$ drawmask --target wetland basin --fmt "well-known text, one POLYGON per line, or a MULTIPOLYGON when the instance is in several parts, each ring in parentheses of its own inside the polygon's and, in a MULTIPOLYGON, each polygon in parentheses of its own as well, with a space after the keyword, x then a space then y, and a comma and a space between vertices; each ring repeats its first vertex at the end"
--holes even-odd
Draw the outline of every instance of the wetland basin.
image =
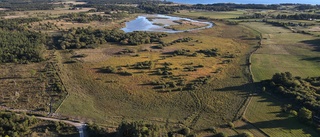
POLYGON ((184 18, 171 16, 156 14, 158 15, 145 15, 139 16, 135 19, 128 22, 126 22, 126 27, 122 28, 121 30, 122 30, 127 33, 127 32, 140 31, 162 32, 173 33, 177 33, 181 32, 197 30, 209 28, 213 27, 213 23, 194 20, 188 18, 184 18), (184 25, 189 26, 184 30, 178 30, 173 27, 176 26, 182 26, 180 25, 184 25))

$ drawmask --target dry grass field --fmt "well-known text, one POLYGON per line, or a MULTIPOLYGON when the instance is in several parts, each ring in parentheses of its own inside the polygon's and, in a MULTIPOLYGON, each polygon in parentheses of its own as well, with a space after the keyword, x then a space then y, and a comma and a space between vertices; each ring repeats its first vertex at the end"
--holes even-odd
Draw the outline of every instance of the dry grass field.
POLYGON ((7 65, 1 65, 0 70, 1 68, 0 90, 2 91, 0 96, 1 104, 9 107, 18 108, 27 108, 32 110, 39 109, 49 109, 47 104, 50 102, 49 95, 45 92, 45 88, 44 75, 42 75, 40 71, 44 69, 43 64, 33 64, 21 65, 9 64, 11 65, 5 64, 7 65))

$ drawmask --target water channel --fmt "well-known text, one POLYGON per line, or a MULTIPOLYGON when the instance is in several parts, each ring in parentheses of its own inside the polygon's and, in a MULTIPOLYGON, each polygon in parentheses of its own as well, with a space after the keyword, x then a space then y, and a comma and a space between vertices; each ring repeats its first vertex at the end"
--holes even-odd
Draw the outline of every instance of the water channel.
POLYGON ((128 22, 126 22, 126 27, 122 28, 121 30, 122 30, 127 33, 127 32, 140 31, 162 32, 172 33, 176 33, 188 31, 199 30, 213 27, 213 23, 211 22, 207 22, 194 20, 187 18, 176 17, 164 15, 156 14, 158 15, 145 15, 139 16, 135 19, 128 22), (178 25, 180 24, 175 21, 180 21, 178 20, 189 21, 187 22, 202 24, 202 26, 200 27, 190 29, 186 30, 176 30, 165 28, 172 25, 178 25))

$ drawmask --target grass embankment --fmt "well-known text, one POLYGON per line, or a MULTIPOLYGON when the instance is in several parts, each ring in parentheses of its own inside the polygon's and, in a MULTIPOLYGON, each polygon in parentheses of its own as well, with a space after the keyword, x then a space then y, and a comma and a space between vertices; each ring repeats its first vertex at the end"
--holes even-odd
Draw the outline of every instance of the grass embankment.
MULTIPOLYGON (((262 47, 255 52, 252 56, 252 73, 256 82, 267 79, 270 79, 274 73, 288 71, 294 74, 302 77, 315 76, 319 76, 320 72, 319 65, 317 62, 317 58, 319 58, 318 51, 313 47, 316 41, 316 38, 308 35, 293 33, 289 30, 282 28, 269 25, 262 23, 254 23, 243 23, 247 26, 258 31, 262 34, 262 47)), ((283 103, 266 94, 259 94, 259 96, 253 96, 245 116, 247 119, 266 133, 271 136, 318 136, 318 134, 311 128, 299 122, 297 118, 284 115, 281 111, 281 106, 283 103)))
POLYGON ((208 26, 208 24, 203 23, 199 22, 195 22, 184 20, 178 20, 180 21, 173 21, 178 24, 176 25, 167 26, 164 28, 170 29, 184 31, 193 29, 202 28, 208 26))
POLYGON ((151 49, 152 45, 131 46, 127 47, 116 45, 104 45, 97 49, 73 50, 78 54, 86 54, 88 56, 73 64, 64 64, 63 62, 69 59, 72 55, 66 51, 61 51, 61 60, 62 78, 70 95, 61 107, 58 112, 75 116, 80 116, 95 119, 97 122, 106 124, 110 126, 115 126, 124 119, 131 120, 142 120, 161 123, 171 126, 179 123, 194 129, 201 129, 213 126, 224 124, 233 120, 246 97, 247 93, 241 85, 248 82, 246 73, 245 59, 248 53, 257 41, 251 31, 242 27, 236 26, 228 26, 219 23, 213 28, 194 32, 173 34, 163 39, 166 43, 181 38, 191 37, 192 41, 174 44, 163 49, 151 49), (152 73, 162 67, 165 62, 171 62, 170 67, 174 76, 178 76, 187 83, 194 81, 199 77, 210 76, 208 83, 200 86, 193 91, 182 91, 154 89, 154 86, 147 84, 153 81, 163 81, 167 82, 173 80, 152 73), (187 49, 192 53, 202 49, 212 49, 217 48, 220 55, 216 57, 207 57, 199 52, 196 57, 186 56, 171 56, 170 52, 180 49, 187 49), (132 74, 132 76, 122 76, 118 74, 100 73, 99 69, 106 66, 111 66, 119 69, 116 71, 126 71, 132 74), (135 69, 128 67, 138 62, 151 61, 153 65, 148 69, 135 69), (128 48, 136 52, 133 54, 127 54, 121 55, 115 54, 125 48, 128 48), (188 71, 184 70, 185 67, 203 65, 195 71, 188 71), (224 58, 230 54, 236 55, 232 58, 224 58))

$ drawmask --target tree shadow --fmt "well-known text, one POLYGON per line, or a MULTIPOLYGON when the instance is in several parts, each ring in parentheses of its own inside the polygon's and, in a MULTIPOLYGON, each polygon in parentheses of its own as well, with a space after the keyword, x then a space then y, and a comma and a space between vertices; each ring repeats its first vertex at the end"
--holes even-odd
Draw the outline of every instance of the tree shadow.
POLYGON ((307 58, 303 58, 302 60, 309 61, 320 62, 320 57, 311 57, 307 58))
POLYGON ((109 72, 105 72, 107 71, 103 68, 92 68, 94 69, 96 73, 102 73, 107 74, 109 72))
MULTIPOLYGON (((291 130, 297 130, 301 129, 305 134, 311 134, 313 136, 320 136, 314 132, 310 132, 310 130, 313 130, 312 127, 306 126, 308 125, 300 124, 300 123, 299 119, 295 117, 289 117, 285 118, 266 121, 251 123, 255 126, 261 129, 267 129, 278 128, 290 131, 291 130)), ((248 126, 243 126, 241 127, 236 127, 239 129, 248 129, 248 126)))
POLYGON ((222 91, 220 92, 227 91, 239 91, 247 93, 252 93, 253 91, 257 91, 257 88, 260 87, 260 83, 248 83, 241 85, 237 86, 223 87, 225 88, 216 89, 216 91, 222 91))
POLYGON ((320 39, 316 39, 312 40, 309 40, 301 41, 301 43, 304 43, 309 45, 313 47, 314 47, 314 51, 316 51, 320 52, 320 39))

